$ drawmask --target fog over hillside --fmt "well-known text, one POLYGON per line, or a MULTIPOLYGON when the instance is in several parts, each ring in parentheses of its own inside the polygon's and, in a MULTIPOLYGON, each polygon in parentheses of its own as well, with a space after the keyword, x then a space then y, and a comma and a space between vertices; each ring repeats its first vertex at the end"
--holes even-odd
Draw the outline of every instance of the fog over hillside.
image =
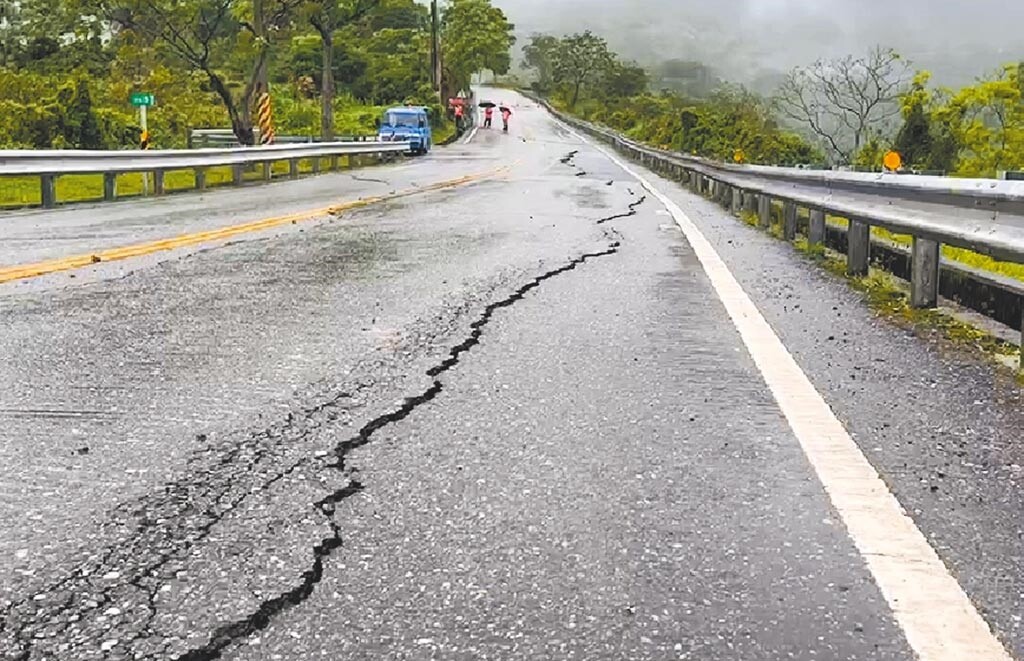
POLYGON ((860 53, 875 44, 894 47, 918 66, 935 72, 938 83, 962 85, 1006 62, 1024 60, 1024 2, 1012 0, 716 0, 495 0, 516 24, 522 43, 534 32, 564 33, 590 29, 603 35, 617 52, 646 64, 675 58, 701 60, 715 68, 725 78, 764 87, 781 72, 824 56, 860 53))

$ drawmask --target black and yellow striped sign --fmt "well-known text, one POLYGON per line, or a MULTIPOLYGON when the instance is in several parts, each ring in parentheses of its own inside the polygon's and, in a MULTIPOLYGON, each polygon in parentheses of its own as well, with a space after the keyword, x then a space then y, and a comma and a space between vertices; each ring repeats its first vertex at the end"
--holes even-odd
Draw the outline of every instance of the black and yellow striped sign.
POLYGON ((272 144, 275 136, 273 125, 272 107, 271 98, 269 93, 262 93, 259 98, 258 103, 258 121, 260 132, 260 140, 261 144, 272 144))

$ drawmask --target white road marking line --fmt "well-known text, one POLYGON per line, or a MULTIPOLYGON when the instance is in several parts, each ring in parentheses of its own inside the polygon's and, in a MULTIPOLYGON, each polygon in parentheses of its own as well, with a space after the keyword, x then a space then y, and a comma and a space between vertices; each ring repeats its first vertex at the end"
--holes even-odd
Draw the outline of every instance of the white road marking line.
POLYGON ((479 128, 475 125, 462 144, 469 144, 475 137, 479 128))
POLYGON ((690 244, 830 498, 889 605, 908 642, 921 661, 1010 661, 1010 656, 940 558, 888 488, 707 239, 681 208, 620 159, 571 130, 580 140, 594 147, 636 180, 668 209, 690 244))

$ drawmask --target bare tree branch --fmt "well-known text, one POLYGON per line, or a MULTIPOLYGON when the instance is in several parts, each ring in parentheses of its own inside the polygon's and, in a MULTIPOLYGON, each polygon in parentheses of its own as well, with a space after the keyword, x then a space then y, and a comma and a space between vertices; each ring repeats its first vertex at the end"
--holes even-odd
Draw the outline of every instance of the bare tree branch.
POLYGON ((830 152, 833 157, 842 162, 850 162, 862 146, 871 138, 885 133, 891 129, 891 120, 900 114, 898 101, 910 78, 910 66, 893 50, 876 47, 863 57, 848 56, 835 60, 819 60, 809 67, 793 69, 776 96, 776 105, 784 116, 806 127, 830 152))

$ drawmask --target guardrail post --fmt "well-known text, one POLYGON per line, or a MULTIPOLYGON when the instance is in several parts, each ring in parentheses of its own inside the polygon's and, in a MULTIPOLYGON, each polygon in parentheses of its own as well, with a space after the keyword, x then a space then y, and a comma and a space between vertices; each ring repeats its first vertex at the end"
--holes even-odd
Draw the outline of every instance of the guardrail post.
POLYGON ((339 159, 336 155, 330 157, 329 166, 331 171, 337 171, 339 168, 339 159))
POLYGON ((154 195, 159 196, 163 195, 165 192, 165 179, 163 170, 154 170, 153 174, 154 184, 154 195))
POLYGON ((824 243, 826 226, 825 223, 825 214, 823 210, 811 209, 809 221, 809 232, 808 241, 810 245, 819 245, 824 243))
POLYGON ((321 160, 318 156, 311 159, 312 173, 317 174, 321 173, 321 160))
POLYGON ((40 176, 41 205, 47 209, 56 207, 56 175, 46 174, 40 176))
POLYGON ((273 173, 272 168, 272 161, 264 161, 261 163, 262 169, 262 176, 264 181, 271 181, 273 173))
POLYGON ((762 193, 758 197, 758 208, 759 226, 766 229, 771 227, 771 205, 772 201, 770 196, 762 193))
POLYGON ((104 173, 103 178, 104 187, 103 188, 103 197, 104 201, 112 201, 116 199, 116 187, 117 175, 114 173, 104 173))
POLYGON ((298 159, 293 158, 288 160, 289 170, 289 177, 292 179, 297 179, 299 175, 299 164, 298 159))
POLYGON ((201 191, 206 190, 207 186, 206 168, 195 168, 194 172, 195 184, 195 188, 201 191))
POLYGON ((938 300, 940 265, 940 243, 914 236, 913 241, 911 271, 911 306, 915 308, 933 308, 937 306, 938 300))
POLYGON ((232 181, 235 186, 241 186, 244 182, 244 174, 245 168, 244 164, 236 164, 232 166, 232 181))
POLYGON ((792 241, 796 238, 798 226, 798 209, 796 203, 787 200, 784 204, 784 227, 783 238, 787 241, 792 241))
POLYGON ((735 213, 739 213, 743 211, 743 192, 741 189, 734 187, 732 190, 732 211, 735 213))
POLYGON ((870 225, 864 222, 850 219, 847 235, 848 246, 847 257, 847 274, 851 276, 865 276, 869 274, 870 252, 870 225))

